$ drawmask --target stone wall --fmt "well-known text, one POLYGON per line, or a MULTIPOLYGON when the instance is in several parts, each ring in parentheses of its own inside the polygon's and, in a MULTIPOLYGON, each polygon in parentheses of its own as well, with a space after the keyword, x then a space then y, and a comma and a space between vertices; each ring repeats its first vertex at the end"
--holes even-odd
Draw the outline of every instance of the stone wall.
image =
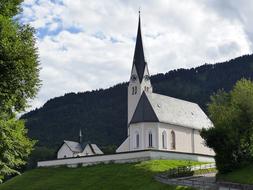
POLYGON ((214 158, 212 156, 197 154, 192 154, 176 152, 165 151, 153 150, 143 150, 141 151, 129 152, 119 153, 108 155, 101 155, 87 156, 74 158, 56 159, 58 160, 41 161, 37 163, 38 167, 62 166, 64 166, 75 167, 79 165, 80 165, 84 166, 97 164, 102 163, 128 163, 142 161, 147 160, 164 159, 168 159, 184 160, 188 160, 206 162, 214 162, 214 158))

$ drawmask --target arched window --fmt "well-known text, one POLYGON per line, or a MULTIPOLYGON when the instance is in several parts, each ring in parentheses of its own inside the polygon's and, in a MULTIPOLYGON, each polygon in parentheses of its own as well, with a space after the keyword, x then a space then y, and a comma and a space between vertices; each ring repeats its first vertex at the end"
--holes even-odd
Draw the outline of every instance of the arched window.
POLYGON ((162 145, 163 149, 167 149, 167 138, 166 131, 163 131, 162 136, 162 145))
POLYGON ((138 131, 136 134, 136 146, 135 144, 136 148, 139 148, 140 144, 140 139, 138 131))
POLYGON ((153 147, 153 143, 152 132, 150 130, 148 137, 148 143, 149 147, 153 147))
POLYGON ((174 149, 172 150, 176 149, 176 141, 175 132, 173 131, 171 131, 171 149, 174 149))

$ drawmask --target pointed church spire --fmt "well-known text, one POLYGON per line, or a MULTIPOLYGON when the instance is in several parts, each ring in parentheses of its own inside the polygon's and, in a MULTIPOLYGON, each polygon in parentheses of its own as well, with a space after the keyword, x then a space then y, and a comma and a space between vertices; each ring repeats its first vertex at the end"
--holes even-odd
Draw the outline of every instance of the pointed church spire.
POLYGON ((135 49, 133 63, 133 65, 135 65, 140 82, 142 81, 145 68, 146 64, 144 53, 143 46, 141 30, 141 26, 140 9, 139 11, 139 20, 137 34, 135 49))

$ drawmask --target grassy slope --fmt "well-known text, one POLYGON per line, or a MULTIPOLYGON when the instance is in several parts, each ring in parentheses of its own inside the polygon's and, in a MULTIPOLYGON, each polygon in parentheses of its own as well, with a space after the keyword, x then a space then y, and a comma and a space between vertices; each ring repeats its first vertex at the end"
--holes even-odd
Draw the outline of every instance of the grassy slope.
POLYGON ((234 171, 226 174, 219 174, 217 177, 222 180, 233 182, 240 183, 249 184, 253 184, 253 165, 252 165, 245 167, 234 171))
MULTIPOLYGON (((127 164, 112 164, 91 166, 87 167, 71 168, 62 167, 58 168, 40 168, 29 171, 8 181, 0 186, 0 190, 81 190, 85 189, 92 190, 129 190, 133 189, 144 190, 156 190, 160 189, 173 190, 191 189, 184 187, 178 187, 161 184, 153 179, 154 174, 161 172, 174 167, 189 165, 189 161, 163 160, 154 160, 139 163, 127 164)), ((190 165, 199 164, 198 162, 191 162, 190 165)))

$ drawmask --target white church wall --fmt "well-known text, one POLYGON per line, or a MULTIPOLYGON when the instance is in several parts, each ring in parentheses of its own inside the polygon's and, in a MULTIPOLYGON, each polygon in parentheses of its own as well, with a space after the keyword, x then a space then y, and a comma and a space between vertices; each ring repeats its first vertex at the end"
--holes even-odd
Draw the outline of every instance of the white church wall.
POLYGON ((84 149, 82 153, 83 156, 94 155, 94 154, 91 149, 89 145, 87 144, 84 149))
POLYGON ((139 150, 143 149, 143 128, 141 124, 139 123, 135 124, 131 124, 129 127, 130 133, 130 137, 129 135, 130 142, 129 147, 130 145, 130 151, 139 150), (139 134, 139 147, 136 146, 136 135, 139 134))
POLYGON ((65 158, 66 157, 67 158, 75 156, 73 154, 73 153, 68 146, 64 143, 60 149, 58 150, 57 154, 57 158, 65 158))
MULTIPOLYGON (((167 151, 171 151, 191 153, 197 153, 201 154, 214 155, 214 152, 203 144, 203 140, 199 134, 199 131, 184 127, 180 126, 170 125, 172 124, 161 123, 157 122, 157 123, 142 122, 142 123, 131 124, 129 128, 130 135, 129 136, 129 149, 125 149, 126 151, 130 150, 131 151, 135 151, 149 149, 154 149, 167 151), (153 142, 153 146, 149 148, 149 132, 153 133, 152 134, 153 142), (174 131, 175 135, 175 149, 173 149, 172 144, 172 139, 171 132, 174 131), (166 139, 165 147, 163 147, 162 134, 166 132, 166 139), (139 134, 139 147, 137 147, 136 138, 136 134, 139 134)), ((118 150, 116 152, 124 152, 118 150)))
POLYGON ((159 150, 166 150, 183 152, 194 153, 211 155, 215 155, 214 154, 213 150, 209 148, 204 145, 204 141, 201 137, 198 130, 194 130, 192 129, 179 126, 172 125, 163 123, 159 123, 159 141, 158 139, 159 145, 159 150), (162 145, 162 134, 165 130, 168 135, 168 141, 169 145, 167 149, 164 149, 162 145), (176 139, 176 146, 175 150, 171 149, 171 136, 170 136, 172 129, 175 133, 176 139))
POLYGON ((130 150, 133 151, 147 149, 153 148, 156 149, 158 148, 158 132, 157 123, 152 123, 145 122, 141 123, 131 124, 129 128, 130 134, 129 138, 130 142, 130 150), (150 131, 152 134, 152 147, 149 147, 149 135, 150 131), (136 139, 136 135, 139 134, 139 147, 137 147, 136 139))
POLYGON ((152 148, 157 149, 158 147, 158 130, 157 123, 151 123, 145 122, 144 124, 143 122, 144 138, 144 148, 150 148, 148 149, 152 148), (152 134, 152 147, 149 146, 149 135, 150 131, 152 134))
POLYGON ((164 123, 159 123, 159 150, 166 150, 184 152, 192 152, 191 145, 191 129, 183 127, 172 125, 164 123), (166 149, 163 148, 162 139, 162 133, 165 131, 167 135, 167 145, 168 145, 166 149), (172 143, 171 132, 174 131, 175 135, 175 149, 173 149, 171 145, 172 143))
POLYGON ((131 124, 129 128, 130 132, 130 137, 129 135, 130 143, 130 150, 139 150, 143 149, 143 129, 142 124, 138 124, 140 123, 136 124, 131 124), (136 146, 136 135, 139 134, 139 147, 136 146))
POLYGON ((159 134, 158 143, 158 149, 161 150, 168 150, 172 149, 170 147, 170 140, 169 135, 171 130, 167 127, 165 126, 161 126, 161 124, 158 124, 159 128, 158 129, 158 136, 159 134), (167 136, 167 139, 165 140, 167 140, 165 144, 166 144, 166 147, 163 147, 162 136, 162 134, 165 132, 167 136))
POLYGON ((215 155, 214 151, 213 150, 209 148, 204 145, 204 141, 201 137, 198 130, 194 130, 194 141, 195 145, 194 150, 195 148, 195 153, 198 153, 211 155, 215 155))

